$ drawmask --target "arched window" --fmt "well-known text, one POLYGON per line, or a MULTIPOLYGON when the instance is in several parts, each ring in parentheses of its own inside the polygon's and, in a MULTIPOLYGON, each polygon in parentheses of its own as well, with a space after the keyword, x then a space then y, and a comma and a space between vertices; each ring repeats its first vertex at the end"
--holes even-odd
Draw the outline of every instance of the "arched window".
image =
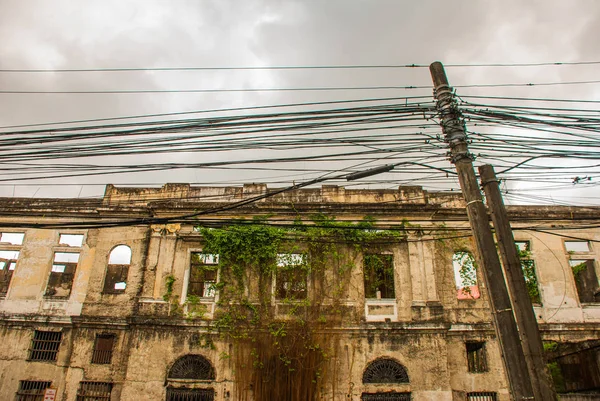
POLYGON ((363 384, 392 384, 396 383, 400 384, 405 383, 409 383, 409 378, 405 367, 396 361, 390 358, 380 358, 370 363, 365 370, 363 374, 363 384))
POLYGON ((103 293, 111 294, 117 294, 125 292, 127 284, 128 271, 130 266, 132 253, 130 247, 126 245, 118 245, 112 249, 109 258, 103 293))
POLYGON ((200 355, 186 355, 175 361, 168 374, 168 379, 183 379, 206 380, 215 380, 215 372, 211 363, 204 357, 200 355))

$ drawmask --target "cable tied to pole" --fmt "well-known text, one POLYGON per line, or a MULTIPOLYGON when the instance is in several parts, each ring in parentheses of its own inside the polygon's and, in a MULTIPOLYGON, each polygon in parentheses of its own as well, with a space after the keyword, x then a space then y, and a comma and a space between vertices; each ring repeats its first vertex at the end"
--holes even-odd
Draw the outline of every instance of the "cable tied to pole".
POLYGON ((444 141, 449 144, 451 151, 448 155, 451 162, 454 163, 463 159, 468 159, 472 161, 475 159, 474 155, 468 152, 468 148, 466 144, 467 139, 465 123, 464 119, 456 101, 452 87, 446 84, 442 84, 434 87, 434 97, 437 101, 436 105, 441 119, 441 125, 444 135, 444 141))

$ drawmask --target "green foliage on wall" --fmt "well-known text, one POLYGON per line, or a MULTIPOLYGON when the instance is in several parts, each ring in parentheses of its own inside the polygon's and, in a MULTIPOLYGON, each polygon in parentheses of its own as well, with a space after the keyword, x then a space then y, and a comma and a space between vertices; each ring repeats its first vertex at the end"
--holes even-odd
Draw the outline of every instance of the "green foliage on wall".
POLYGON ((253 388, 253 400, 317 400, 318 383, 328 374, 326 367, 331 351, 331 335, 325 335, 326 329, 343 321, 350 324, 354 318, 343 304, 350 284, 351 273, 366 250, 373 252, 405 239, 404 223, 392 230, 376 230, 374 219, 368 217, 358 223, 338 221, 331 217, 320 214, 312 217, 309 222, 297 221, 290 225, 270 224, 266 217, 240 221, 233 225, 217 229, 199 228, 204 241, 203 254, 219 254, 219 301, 212 328, 235 345, 231 356, 235 367, 237 385, 242 398, 249 397, 248 389, 253 388))

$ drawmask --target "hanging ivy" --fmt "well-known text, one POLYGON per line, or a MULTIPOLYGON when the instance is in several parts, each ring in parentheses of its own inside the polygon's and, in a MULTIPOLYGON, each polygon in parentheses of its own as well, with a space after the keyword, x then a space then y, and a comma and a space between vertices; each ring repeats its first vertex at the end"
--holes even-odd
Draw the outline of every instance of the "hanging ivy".
POLYGON ((234 343, 235 351, 232 357, 235 365, 236 383, 241 399, 268 400, 316 400, 318 385, 327 373, 326 368, 330 353, 331 335, 327 339, 323 333, 325 328, 350 319, 340 301, 348 291, 351 270, 355 267, 364 250, 374 251, 406 237, 403 224, 394 230, 377 230, 374 219, 368 217, 357 223, 336 221, 333 217, 317 214, 307 224, 298 219, 290 226, 271 225, 266 217, 238 221, 236 224, 217 229, 199 228, 204 241, 203 253, 219 255, 219 302, 213 325, 214 329, 234 343), (309 286, 309 279, 324 286, 318 290, 309 286))

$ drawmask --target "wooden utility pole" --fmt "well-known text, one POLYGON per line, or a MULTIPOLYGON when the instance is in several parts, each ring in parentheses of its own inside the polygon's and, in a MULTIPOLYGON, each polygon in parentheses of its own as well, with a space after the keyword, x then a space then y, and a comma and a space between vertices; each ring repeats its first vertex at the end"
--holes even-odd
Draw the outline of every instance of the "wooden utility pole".
POLYGON ((489 219, 476 178, 471 155, 468 150, 465 128, 457 107, 442 64, 434 61, 429 67, 434 85, 434 93, 437 100, 437 108, 440 114, 441 126, 445 137, 445 141, 449 143, 451 162, 455 164, 461 188, 466 204, 466 209, 476 245, 477 251, 485 279, 490 299, 495 328, 500 345, 505 368, 513 400, 517 401, 526 400, 534 400, 534 395, 510 300, 500 262, 496 251, 494 239, 489 223, 489 219))
POLYGON ((490 210, 500 253, 511 297, 516 320, 519 331, 536 400, 556 401, 558 399, 547 371, 543 353, 543 348, 540 334, 532 304, 523 275, 521 261, 515 243, 507 213, 500 193, 498 181, 492 165, 485 165, 479 167, 482 186, 485 192, 487 204, 490 210))

